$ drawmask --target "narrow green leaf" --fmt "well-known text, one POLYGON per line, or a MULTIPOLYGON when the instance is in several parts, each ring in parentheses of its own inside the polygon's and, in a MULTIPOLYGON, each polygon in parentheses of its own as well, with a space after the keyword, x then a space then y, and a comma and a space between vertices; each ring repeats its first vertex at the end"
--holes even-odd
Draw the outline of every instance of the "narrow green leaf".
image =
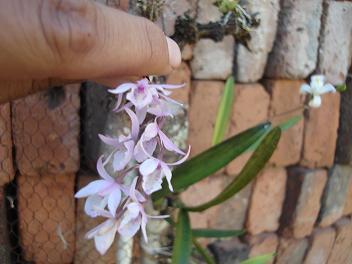
POLYGON ((189 261, 191 253, 192 245, 192 236, 189 219, 188 212, 182 209, 179 212, 176 227, 176 234, 173 251, 172 258, 172 264, 179 264, 190 263, 189 261))
MULTIPOLYGON (((303 117, 302 115, 299 115, 295 116, 286 121, 283 122, 278 125, 281 129, 283 133, 284 132, 286 131, 297 124, 303 117)), ((264 135, 256 142, 251 146, 247 150, 246 152, 250 152, 255 150, 263 139, 267 133, 269 133, 270 130, 269 129, 265 135, 264 135)))
POLYGON ((213 238, 234 237, 235 237, 243 235, 246 232, 243 230, 225 230, 207 229, 193 229, 192 232, 193 237, 213 238))
POLYGON ((201 205, 193 207, 187 207, 186 209, 190 211, 203 211, 211 207, 219 204, 227 200, 245 187, 250 181, 254 179, 259 172, 263 169, 265 165, 272 155, 278 144, 281 134, 281 128, 276 126, 272 131, 268 133, 258 147, 254 152, 251 157, 247 162, 244 167, 236 178, 217 196, 213 199, 201 205))
POLYGON ((276 253, 269 253, 271 254, 260 255, 262 256, 257 256, 241 262, 240 264, 265 264, 272 260, 274 258, 275 254, 276 253))
POLYGON ((231 116, 233 102, 234 100, 234 79, 235 78, 231 77, 226 82, 224 90, 218 110, 217 115, 216 121, 213 134, 212 144, 215 145, 223 141, 226 132, 228 128, 231 116))
POLYGON ((209 253, 207 250, 208 249, 203 248, 195 238, 192 238, 192 241, 195 247, 195 248, 203 258, 207 264, 216 264, 214 259, 213 258, 209 253))
MULTIPOLYGON (((196 156, 177 167, 173 170, 172 185, 175 192, 177 192, 195 183, 200 181, 210 175, 211 175, 226 165, 231 161, 240 155, 269 130, 271 126, 269 122, 266 122, 236 135, 196 156)), ((162 189, 151 196, 155 200, 165 196, 171 193, 165 180, 164 180, 162 189)))

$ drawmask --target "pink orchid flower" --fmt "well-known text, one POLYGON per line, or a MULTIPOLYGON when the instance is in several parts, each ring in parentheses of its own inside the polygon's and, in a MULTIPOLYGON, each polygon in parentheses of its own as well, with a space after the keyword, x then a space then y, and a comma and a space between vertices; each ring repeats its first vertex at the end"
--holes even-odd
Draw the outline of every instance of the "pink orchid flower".
POLYGON ((157 121, 157 117, 154 122, 147 125, 141 137, 134 150, 134 157, 138 162, 142 162, 148 158, 148 155, 152 156, 156 148, 159 141, 166 150, 175 152, 181 155, 185 155, 185 153, 176 146, 165 134, 159 127, 157 121))
POLYGON ((140 202, 145 202, 145 198, 136 192, 136 186, 138 178, 137 176, 133 181, 131 185, 129 196, 132 201, 125 206, 126 210, 124 214, 121 222, 118 228, 118 232, 125 238, 131 238, 137 233, 139 229, 141 229, 145 241, 147 242, 148 240, 146 229, 147 221, 148 223, 148 218, 165 218, 169 217, 168 215, 156 216, 151 216, 146 214, 143 206, 140 202))
POLYGON ((111 246, 115 238, 118 228, 118 219, 117 219, 106 211, 104 211, 104 216, 108 218, 108 219, 88 232, 86 235, 86 239, 93 239, 94 237, 95 246, 98 251, 101 255, 104 255, 108 250, 111 246))
POLYGON ((162 181, 165 175, 169 186, 170 191, 174 191, 171 183, 172 175, 171 171, 170 166, 175 166, 180 164, 184 162, 188 157, 190 153, 191 148, 189 147, 188 151, 179 161, 172 163, 167 163, 161 160, 155 158, 148 155, 150 159, 146 159, 140 166, 139 170, 142 176, 143 176, 143 180, 142 187, 146 194, 150 195, 152 193, 161 189, 162 187, 162 181))
POLYGON ((135 145, 135 140, 137 139, 139 132, 139 123, 136 115, 129 109, 125 107, 125 110, 129 116, 131 120, 132 126, 130 135, 126 137, 126 136, 122 135, 117 138, 113 138, 102 135, 99 135, 100 139, 106 144, 114 147, 114 152, 113 157, 112 164, 114 171, 120 171, 124 169, 131 160, 133 156, 133 153, 135 145))
MULTIPOLYGON (((108 174, 104 167, 103 160, 102 162, 103 156, 101 156, 97 163, 97 170, 99 174, 103 179, 94 181, 90 183, 84 187, 75 194, 75 197, 78 198, 88 197, 94 195, 98 195, 102 197, 107 197, 107 205, 110 212, 115 217, 117 208, 120 203, 121 199, 121 192, 124 187, 120 184, 112 177, 108 174)), ((97 206, 98 201, 96 199, 92 206, 97 206)), ((91 214, 92 218, 98 215, 92 212, 91 214)), ((100 207, 105 204, 104 203, 97 207, 101 208, 100 207)), ((93 202, 90 199, 88 203, 93 202)), ((87 204, 88 209, 90 205, 87 204)), ((89 209, 88 212, 91 212, 89 209)))
MULTIPOLYGON (((144 121, 147 112, 152 113, 150 114, 157 113, 159 117, 161 113, 165 113, 160 111, 156 112, 156 105, 160 105, 159 98, 161 97, 168 101, 180 104, 167 96, 171 93, 168 89, 176 89, 184 87, 184 85, 176 85, 154 84, 150 84, 147 78, 145 78, 135 83, 126 83, 121 85, 114 89, 109 90, 110 93, 118 95, 118 101, 114 111, 118 111, 119 106, 122 100, 122 95, 127 92, 126 98, 131 104, 135 106, 136 110, 136 114, 140 124, 144 121)), ((166 106, 162 108, 168 112, 169 112, 166 106)), ((165 105, 164 101, 160 104, 165 105)))

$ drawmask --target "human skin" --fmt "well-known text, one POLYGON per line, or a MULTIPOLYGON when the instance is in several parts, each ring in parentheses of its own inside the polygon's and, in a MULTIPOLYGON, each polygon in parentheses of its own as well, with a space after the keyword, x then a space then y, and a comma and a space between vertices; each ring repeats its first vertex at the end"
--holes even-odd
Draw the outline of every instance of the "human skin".
POLYGON ((88 79, 97 81, 110 86, 116 85, 122 79, 129 79, 125 76, 139 76, 167 74, 181 63, 180 50, 175 42, 165 36, 163 32, 155 25, 146 19, 128 14, 120 10, 87 0, 0 0, 0 103, 8 101, 46 88, 64 83, 88 79))

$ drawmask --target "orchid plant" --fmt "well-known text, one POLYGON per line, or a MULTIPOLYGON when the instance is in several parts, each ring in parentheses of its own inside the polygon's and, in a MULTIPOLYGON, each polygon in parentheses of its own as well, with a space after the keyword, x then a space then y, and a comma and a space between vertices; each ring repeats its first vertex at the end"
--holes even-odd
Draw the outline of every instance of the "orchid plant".
MULTIPOLYGON (((114 137, 99 135, 102 142, 110 146, 113 151, 100 157, 97 162, 97 171, 101 178, 90 183, 75 194, 76 198, 86 198, 84 211, 91 218, 102 217, 106 220, 86 234, 86 239, 94 239, 96 248, 101 254, 105 254, 113 242, 117 233, 124 238, 132 238, 140 229, 146 243, 148 239, 146 228, 148 221, 157 218, 167 220, 176 230, 172 259, 172 263, 189 263, 193 246, 208 264, 216 263, 210 253, 197 242, 198 237, 227 237, 243 235, 243 230, 222 230, 192 229, 188 216, 190 212, 202 212, 231 198, 253 180, 265 166, 276 148, 282 132, 298 123, 302 117, 296 116, 272 129, 270 122, 265 122, 223 141, 229 123, 234 95, 234 78, 228 78, 219 108, 213 136, 213 146, 207 150, 189 160, 191 146, 185 151, 176 146, 163 130, 166 119, 174 116, 182 104, 170 98, 172 91, 183 87, 183 85, 154 84, 145 78, 135 83, 125 83, 109 91, 116 96, 116 105, 113 110, 117 113, 126 112, 131 122, 130 133, 114 137), (246 151, 253 151, 252 155, 241 171, 227 187, 212 200, 193 206, 185 205, 177 195, 190 186, 213 174, 246 151), (146 208, 148 201, 159 201, 166 198, 170 201, 163 209, 172 215, 178 214, 177 220, 165 215, 148 215, 146 208), (175 162, 169 162, 170 152, 174 157, 175 162)), ((321 103, 321 95, 327 92, 335 92, 334 86, 324 83, 324 76, 312 76, 310 85, 303 84, 300 92, 312 94, 309 103, 309 107, 319 107, 321 103)), ((264 263, 272 258, 274 254, 267 254, 250 263, 264 263)))
POLYGON ((87 198, 85 204, 85 213, 91 217, 103 217, 107 220, 87 233, 87 239, 94 239, 96 248, 101 254, 105 254, 113 242, 117 232, 125 238, 131 238, 141 229, 145 240, 148 241, 146 230, 147 221, 154 218, 164 218, 168 216, 150 216, 145 211, 144 206, 150 195, 162 188, 163 177, 168 181, 170 191, 174 190, 171 183, 172 175, 172 167, 183 163, 190 154, 190 146, 186 152, 177 147, 162 130, 166 118, 174 115, 175 105, 182 105, 169 97, 172 90, 183 87, 183 85, 164 85, 152 84, 145 78, 135 83, 125 83, 108 92, 117 96, 117 103, 113 111, 117 113, 124 111, 129 117, 131 121, 131 127, 129 135, 121 135, 115 138, 104 135, 98 135, 103 142, 112 147, 113 151, 100 157, 97 162, 97 170, 101 178, 88 184, 76 193, 75 198, 87 198), (181 158, 177 162, 168 163, 163 158, 166 152, 170 152, 181 158), (110 162, 112 169, 111 175, 106 168, 110 162), (133 180, 128 183, 132 175, 133 180))

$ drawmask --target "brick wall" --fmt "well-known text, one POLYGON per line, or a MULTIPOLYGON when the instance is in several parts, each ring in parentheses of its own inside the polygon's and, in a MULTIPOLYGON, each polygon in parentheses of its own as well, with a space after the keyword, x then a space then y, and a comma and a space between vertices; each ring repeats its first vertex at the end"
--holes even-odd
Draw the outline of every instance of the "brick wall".
MULTIPOLYGON (((324 96, 322 108, 311 110, 299 110, 292 114, 304 113, 304 119, 284 134, 272 159, 255 181, 229 201, 202 214, 192 213, 191 220, 195 227, 246 229, 247 235, 239 239, 219 241, 202 241, 203 245, 210 242, 210 247, 221 263, 229 263, 265 253, 277 252, 275 263, 335 263, 340 264, 351 263, 352 235, 352 127, 349 121, 352 117, 352 78, 347 78, 352 55, 352 24, 348 22, 352 16, 352 1, 250 0, 244 2, 249 11, 261 13, 261 25, 252 32, 252 39, 249 44, 250 52, 229 36, 219 42, 203 39, 193 45, 186 45, 182 52, 183 64, 165 79, 170 83, 187 83, 186 89, 176 92, 174 97, 186 104, 186 110, 177 117, 177 122, 168 125, 168 130, 180 146, 190 142, 193 156, 210 146, 218 106, 225 80, 230 74, 234 74, 237 81, 228 137, 269 118, 279 122, 288 117, 279 115, 303 105, 306 98, 299 95, 299 87, 314 73, 324 73, 332 84, 338 84, 347 79, 349 90, 344 93, 324 96)), ((56 88, 0 106, 0 263, 16 262, 57 263, 113 263, 116 258, 116 246, 103 258, 94 252, 92 241, 84 240, 83 235, 95 222, 84 217, 82 200, 76 204, 73 197, 75 182, 80 186, 97 176, 92 172, 77 173, 82 166, 94 169, 95 160, 105 149, 97 141, 97 133, 115 134, 124 129, 127 119, 107 114, 113 105, 104 88, 92 83, 85 83, 81 99, 78 85, 56 88)), ((212 4, 214 0, 166 0, 161 24, 167 34, 172 35, 176 17, 187 11, 201 23, 218 20, 220 13, 212 4)), ((236 175, 249 158, 249 154, 244 154, 218 173, 188 189, 182 197, 187 204, 195 204, 209 199, 221 191, 236 175)), ((115 7, 114 1, 98 1, 115 7)), ((127 1, 121 1, 125 9, 127 1)))

